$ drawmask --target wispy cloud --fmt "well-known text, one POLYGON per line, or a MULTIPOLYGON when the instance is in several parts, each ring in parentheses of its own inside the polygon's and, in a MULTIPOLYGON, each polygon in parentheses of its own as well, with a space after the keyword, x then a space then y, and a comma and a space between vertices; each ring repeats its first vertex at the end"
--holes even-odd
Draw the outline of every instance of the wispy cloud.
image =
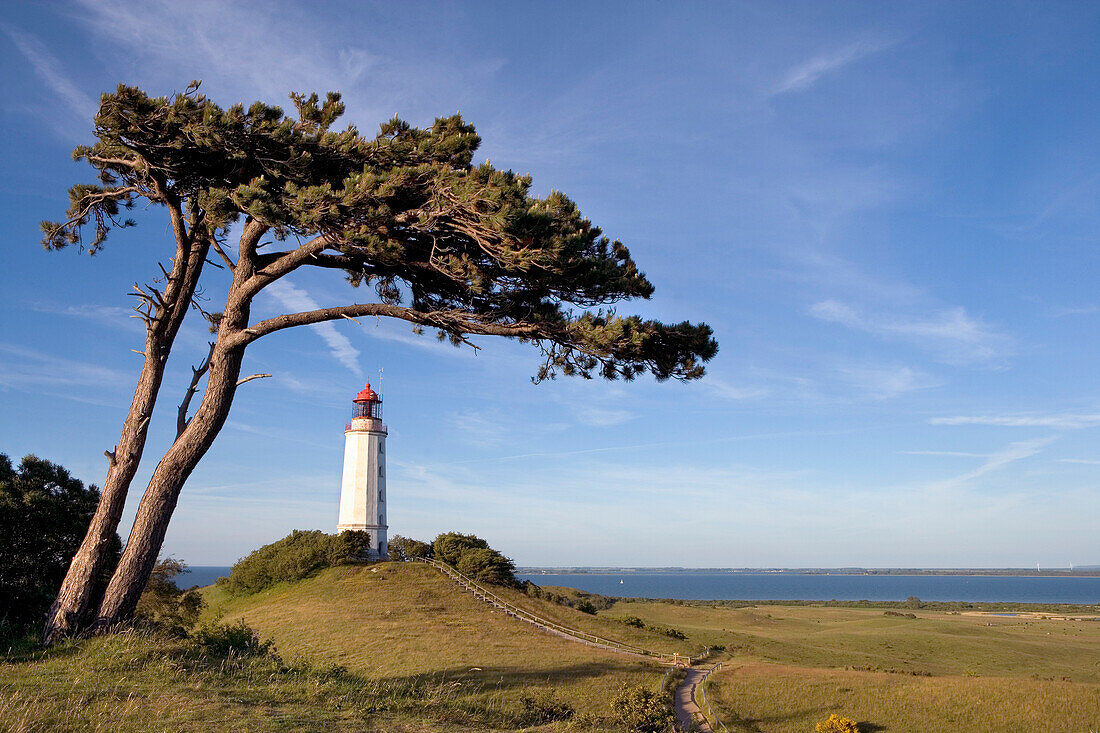
MULTIPOLYGON (((358 362, 359 352, 345 335, 339 333, 331 321, 309 325, 321 338, 328 347, 334 358, 356 375, 361 377, 362 371, 358 362)), ((284 281, 276 281, 264 289, 287 309, 294 312, 316 310, 321 306, 304 290, 284 281)))
POLYGON ((978 468, 943 481, 932 482, 935 489, 949 488, 964 484, 1014 463, 1031 457, 1039 453, 1041 449, 1053 442, 1057 438, 1049 437, 1025 441, 1013 442, 1003 449, 985 456, 985 460, 978 468))
POLYGON ((923 317, 908 317, 879 313, 865 313, 845 303, 830 299, 813 304, 809 311, 810 315, 824 321, 841 325, 887 339, 907 341, 935 352, 941 359, 950 363, 988 362, 1004 354, 1009 341, 980 320, 969 316, 962 307, 944 309, 923 317))
POLYGON ((45 84, 52 91, 68 106, 74 116, 84 120, 92 119, 98 108, 98 103, 78 87, 69 77, 56 57, 48 50, 46 46, 33 35, 22 30, 4 24, 0 26, 16 47, 30 63, 36 74, 45 84))
POLYGON ((1083 414, 1064 413, 1060 414, 1037 415, 1031 414, 936 417, 929 420, 929 424, 940 425, 982 425, 1006 427, 1035 427, 1069 429, 1079 429, 1093 427, 1100 424, 1100 414, 1083 414))
POLYGON ((977 458, 988 458, 989 454, 955 451, 918 450, 906 450, 897 452, 900 454, 911 455, 945 456, 954 457, 977 458))
POLYGON ((1058 462, 1063 463, 1075 464, 1092 465, 1100 465, 1100 460, 1084 459, 1058 459, 1058 462))
POLYGON ((629 410, 589 405, 579 405, 572 412, 580 423, 592 427, 607 427, 624 423, 638 416, 629 410))
POLYGON ((88 305, 61 305, 37 303, 30 307, 36 312, 75 318, 90 321, 100 325, 121 330, 134 331, 144 331, 145 327, 141 319, 136 316, 133 310, 116 306, 88 305))
POLYGON ((716 377, 708 376, 703 382, 703 386, 716 396, 723 399, 735 401, 744 401, 760 399, 768 395, 770 390, 765 387, 757 386, 739 386, 716 377))
POLYGON ((841 379, 855 387, 859 394, 875 399, 886 399, 896 397, 908 392, 936 387, 941 384, 929 375, 907 366, 885 366, 845 365, 838 369, 841 379))
POLYGON ((0 389, 14 389, 33 392, 95 405, 110 407, 125 407, 125 402, 121 396, 132 378, 122 372, 92 363, 73 360, 55 356, 17 345, 0 343, 0 389), (120 399, 111 399, 117 395, 120 399))
POLYGON ((789 69, 782 79, 773 89, 772 94, 776 95, 808 89, 818 82, 822 77, 836 72, 868 56, 885 48, 887 44, 881 42, 861 41, 830 52, 817 55, 789 69))
POLYGON ((1053 318, 1058 318, 1077 315, 1087 315, 1100 312, 1100 306, 1088 305, 1089 306, 1067 307, 1055 307, 1050 309, 1048 315, 1053 318))

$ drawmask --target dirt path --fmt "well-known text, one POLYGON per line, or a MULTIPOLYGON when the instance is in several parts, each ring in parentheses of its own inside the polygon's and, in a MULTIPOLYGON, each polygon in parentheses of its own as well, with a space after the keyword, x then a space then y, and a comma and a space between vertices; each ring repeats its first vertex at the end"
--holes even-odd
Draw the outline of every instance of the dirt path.
POLYGON ((675 693, 675 702, 674 706, 678 725, 684 731, 692 730, 692 723, 696 725, 695 730, 705 733, 712 733, 712 729, 706 721, 696 700, 696 691, 707 673, 702 670, 687 667, 685 678, 675 693))

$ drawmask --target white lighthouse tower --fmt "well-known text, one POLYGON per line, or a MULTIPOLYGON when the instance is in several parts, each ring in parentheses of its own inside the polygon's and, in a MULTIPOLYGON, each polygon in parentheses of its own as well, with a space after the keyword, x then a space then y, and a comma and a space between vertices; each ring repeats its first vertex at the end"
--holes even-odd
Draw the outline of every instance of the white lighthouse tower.
POLYGON ((345 447, 339 517, 337 531, 359 530, 368 532, 370 536, 369 555, 388 560, 386 512, 385 442, 388 431, 382 420, 382 397, 372 390, 369 383, 355 396, 353 418, 345 427, 345 447))

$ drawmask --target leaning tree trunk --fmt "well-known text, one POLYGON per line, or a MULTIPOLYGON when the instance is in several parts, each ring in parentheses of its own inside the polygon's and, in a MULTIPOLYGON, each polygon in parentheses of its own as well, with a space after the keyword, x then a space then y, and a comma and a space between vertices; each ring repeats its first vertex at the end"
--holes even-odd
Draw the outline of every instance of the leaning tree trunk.
POLYGON ((204 237, 189 237, 177 226, 177 252, 159 304, 147 314, 147 337, 144 351, 145 361, 115 450, 106 452, 110 463, 98 506, 79 549, 71 563, 58 595, 49 612, 43 633, 43 643, 48 644, 83 630, 87 623, 88 612, 94 602, 95 584, 105 567, 106 553, 117 530, 130 485, 139 465, 147 437, 149 423, 161 385, 168 357, 179 329, 190 305, 209 249, 209 241, 204 237))
POLYGON ((226 421, 238 384, 246 343, 240 336, 248 324, 251 295, 241 295, 244 283, 252 273, 251 262, 242 256, 238 262, 215 344, 208 361, 206 390, 199 408, 158 464, 142 498, 125 550, 105 592, 92 628, 93 633, 102 632, 132 615, 158 557, 170 520, 185 482, 210 447, 226 421))

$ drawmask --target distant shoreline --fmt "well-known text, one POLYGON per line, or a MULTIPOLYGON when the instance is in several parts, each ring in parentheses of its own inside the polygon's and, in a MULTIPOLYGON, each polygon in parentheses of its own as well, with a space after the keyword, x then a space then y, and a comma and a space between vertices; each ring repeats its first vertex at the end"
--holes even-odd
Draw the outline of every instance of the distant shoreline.
POLYGON ((1075 568, 1030 570, 1025 568, 862 568, 693 568, 671 567, 517 567, 516 572, 523 575, 608 575, 646 573, 690 574, 695 573, 762 574, 819 575, 861 575, 940 576, 994 576, 1017 577, 1100 577, 1100 566, 1088 566, 1081 568, 1075 568))

